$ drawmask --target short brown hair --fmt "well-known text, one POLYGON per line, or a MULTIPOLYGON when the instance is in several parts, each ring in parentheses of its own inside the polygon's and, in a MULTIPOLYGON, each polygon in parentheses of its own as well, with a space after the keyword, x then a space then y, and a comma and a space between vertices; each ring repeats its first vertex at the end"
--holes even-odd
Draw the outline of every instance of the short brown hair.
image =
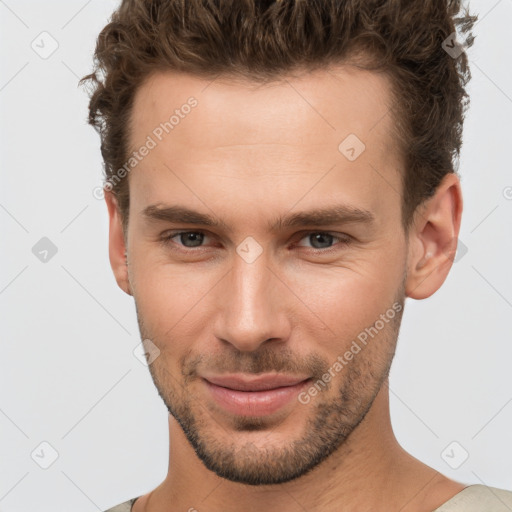
POLYGON ((129 201, 128 179, 112 181, 116 171, 126 163, 129 149, 129 127, 135 93, 142 83, 156 71, 188 72, 202 78, 212 78, 223 75, 265 82, 299 70, 312 70, 334 64, 350 63, 362 68, 386 73, 392 86, 394 119, 405 168, 403 179, 402 224, 407 229, 417 206, 432 195, 445 174, 456 171, 462 140, 462 126, 469 99, 465 87, 471 76, 465 51, 450 54, 446 46, 454 48, 453 34, 464 38, 457 48, 470 48, 474 39, 471 30, 478 16, 470 16, 459 0, 124 0, 98 36, 94 57, 94 71, 81 79, 80 83, 92 82, 88 121, 100 132, 106 180, 116 195, 124 224, 127 225, 129 201))

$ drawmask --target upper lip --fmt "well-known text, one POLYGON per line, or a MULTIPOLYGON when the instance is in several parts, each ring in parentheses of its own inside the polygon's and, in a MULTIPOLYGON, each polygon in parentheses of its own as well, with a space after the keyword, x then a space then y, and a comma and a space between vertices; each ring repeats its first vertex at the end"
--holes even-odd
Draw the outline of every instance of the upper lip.
POLYGON ((300 376, 293 376, 281 374, 265 374, 257 376, 253 375, 233 374, 228 375, 222 375, 203 376, 203 378, 213 384, 235 390, 244 391, 257 391, 274 389, 276 388, 295 385, 308 379, 308 377, 300 376))

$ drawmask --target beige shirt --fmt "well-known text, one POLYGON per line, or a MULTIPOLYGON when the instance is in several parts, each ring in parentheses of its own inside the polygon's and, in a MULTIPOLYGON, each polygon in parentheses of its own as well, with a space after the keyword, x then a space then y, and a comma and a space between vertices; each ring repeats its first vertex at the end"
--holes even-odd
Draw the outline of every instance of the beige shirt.
MULTIPOLYGON (((445 503, 432 512, 512 512, 512 491, 509 491, 479 484, 474 484, 465 488, 445 503)), ((104 512, 131 512, 132 507, 137 498, 134 498, 107 510, 104 512)))

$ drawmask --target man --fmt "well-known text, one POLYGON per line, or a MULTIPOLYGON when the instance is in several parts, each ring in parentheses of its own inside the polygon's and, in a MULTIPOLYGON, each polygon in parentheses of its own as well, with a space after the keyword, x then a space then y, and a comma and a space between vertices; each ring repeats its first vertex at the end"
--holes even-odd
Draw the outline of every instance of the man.
POLYGON ((134 297, 141 334, 152 378, 169 412, 170 455, 168 476, 155 490, 109 510, 138 512, 266 510, 272 511, 512 511, 512 492, 453 481, 404 452, 393 435, 389 411, 388 375, 396 345, 406 297, 423 300, 437 291, 448 275, 456 249, 462 210, 461 186, 452 161, 459 153, 469 71, 465 54, 455 38, 456 29, 468 35, 465 44, 471 46, 474 16, 459 15, 460 1, 264 0, 124 0, 98 38, 95 73, 83 78, 95 84, 90 103, 90 122, 100 130, 106 171, 105 197, 110 219, 110 262, 120 288, 134 297))

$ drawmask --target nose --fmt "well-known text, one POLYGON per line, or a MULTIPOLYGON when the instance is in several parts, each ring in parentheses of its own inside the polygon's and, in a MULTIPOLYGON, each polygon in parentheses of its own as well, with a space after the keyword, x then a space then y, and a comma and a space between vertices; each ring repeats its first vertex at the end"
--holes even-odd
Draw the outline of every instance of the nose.
POLYGON ((231 270, 220 283, 218 301, 219 306, 217 320, 215 326, 215 334, 217 338, 232 345, 239 350, 249 352, 257 350, 261 345, 267 342, 282 342, 288 339, 290 334, 290 326, 289 317, 286 313, 286 304, 289 299, 284 290, 284 286, 268 266, 267 258, 262 254, 254 261, 249 263, 235 253, 231 270))

